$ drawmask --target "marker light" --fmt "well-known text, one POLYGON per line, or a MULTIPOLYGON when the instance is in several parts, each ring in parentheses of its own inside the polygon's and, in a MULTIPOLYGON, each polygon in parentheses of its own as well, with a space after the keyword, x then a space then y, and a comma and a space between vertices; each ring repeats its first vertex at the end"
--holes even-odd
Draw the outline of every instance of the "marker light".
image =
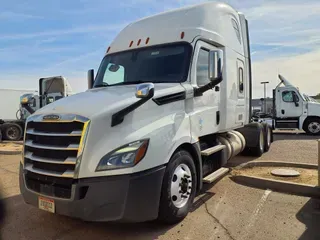
POLYGON ((145 43, 148 44, 148 43, 150 39, 149 37, 147 38, 145 43))
POLYGON ((137 45, 139 46, 141 42, 141 39, 139 39, 137 45))
POLYGON ((133 43, 133 41, 131 41, 129 47, 132 47, 133 43))
POLYGON ((107 50, 107 54, 109 52, 111 47, 109 46, 107 50))
POLYGON ((181 39, 183 39, 185 35, 185 33, 183 32, 181 32, 181 39))

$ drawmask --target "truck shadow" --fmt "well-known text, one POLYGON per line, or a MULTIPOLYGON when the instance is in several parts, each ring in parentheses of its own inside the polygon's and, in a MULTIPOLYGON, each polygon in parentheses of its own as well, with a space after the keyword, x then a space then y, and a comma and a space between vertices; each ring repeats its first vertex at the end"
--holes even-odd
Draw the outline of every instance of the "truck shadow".
MULTIPOLYGON (((115 240, 119 239, 142 240, 146 239, 151 240, 157 239, 166 235, 178 234, 185 223, 183 221, 175 225, 167 225, 154 221, 142 223, 89 222, 87 222, 63 216, 51 214, 25 204, 20 194, 15 196, 0 200, 1 206, 5 206, 6 214, 2 220, 0 231, 0 239, 53 239, 110 239, 115 240)), ((191 212, 195 211, 211 198, 215 194, 205 193, 194 202, 191 212)))
POLYGON ((304 233, 299 237, 299 240, 305 240, 320 239, 320 232, 319 228, 320 216, 320 200, 311 198, 300 210, 296 215, 296 217, 299 221, 305 225, 306 229, 304 233))

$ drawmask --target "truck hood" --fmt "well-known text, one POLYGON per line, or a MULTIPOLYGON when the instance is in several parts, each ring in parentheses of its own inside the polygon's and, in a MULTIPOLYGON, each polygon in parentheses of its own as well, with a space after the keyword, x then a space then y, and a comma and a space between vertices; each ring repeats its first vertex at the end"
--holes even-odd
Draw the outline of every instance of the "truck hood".
POLYGON ((310 102, 309 101, 307 105, 308 107, 308 115, 312 115, 319 116, 320 114, 320 103, 310 102))
MULTIPOLYGON (((114 86, 92 89, 61 99, 50 104, 36 111, 34 115, 43 114, 75 114, 80 115, 84 117, 91 118, 104 112, 115 112, 139 100, 135 97, 136 85, 117 85, 119 86, 114 86)), ((162 83, 158 84, 155 84, 155 93, 154 98, 163 96, 169 94, 180 92, 185 90, 181 84, 175 83, 162 83)))

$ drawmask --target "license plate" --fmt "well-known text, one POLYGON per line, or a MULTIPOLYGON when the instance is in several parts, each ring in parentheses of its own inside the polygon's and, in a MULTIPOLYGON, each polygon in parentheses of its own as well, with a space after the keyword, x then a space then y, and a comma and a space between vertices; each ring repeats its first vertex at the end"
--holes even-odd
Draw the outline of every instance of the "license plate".
POLYGON ((53 213, 55 212, 55 207, 54 200, 49 199, 41 197, 38 198, 39 209, 40 209, 53 213))

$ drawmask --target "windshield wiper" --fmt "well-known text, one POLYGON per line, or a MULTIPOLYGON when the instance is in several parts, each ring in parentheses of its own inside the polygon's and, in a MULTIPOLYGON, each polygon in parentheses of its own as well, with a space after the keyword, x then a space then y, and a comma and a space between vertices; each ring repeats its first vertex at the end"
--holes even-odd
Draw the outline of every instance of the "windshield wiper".
POLYGON ((127 85, 136 84, 145 83, 145 81, 130 81, 128 82, 122 82, 110 85, 108 86, 122 85, 127 85))

